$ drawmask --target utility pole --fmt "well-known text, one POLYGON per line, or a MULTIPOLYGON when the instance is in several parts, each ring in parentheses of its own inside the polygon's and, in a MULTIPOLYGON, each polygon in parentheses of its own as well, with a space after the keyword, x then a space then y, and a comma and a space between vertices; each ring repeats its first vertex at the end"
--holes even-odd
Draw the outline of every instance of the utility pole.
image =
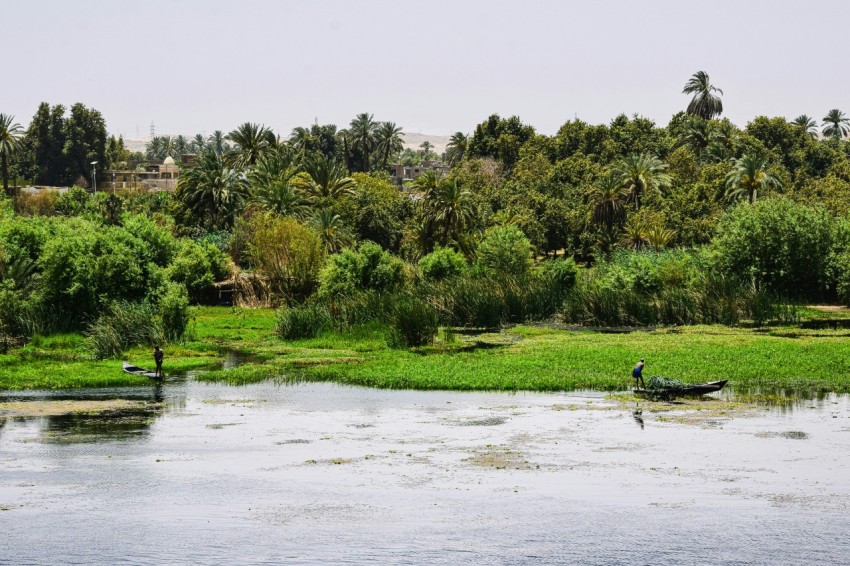
POLYGON ((98 163, 98 161, 94 161, 92 162, 91 163, 92 167, 93 181, 93 192, 96 193, 97 186, 96 183, 96 166, 98 163))

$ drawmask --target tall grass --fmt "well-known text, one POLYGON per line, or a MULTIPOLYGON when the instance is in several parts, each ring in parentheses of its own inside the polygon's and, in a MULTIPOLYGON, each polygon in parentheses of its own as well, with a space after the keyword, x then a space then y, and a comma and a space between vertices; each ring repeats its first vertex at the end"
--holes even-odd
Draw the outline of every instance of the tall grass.
POLYGON ((295 339, 311 338, 316 336, 323 330, 329 327, 331 323, 331 315, 323 305, 312 303, 289 308, 285 307, 279 311, 276 331, 282 338, 290 340, 295 339))
POLYGON ((599 266, 581 274, 576 285, 566 296, 562 313, 565 321, 590 326, 634 326, 704 324, 723 324, 730 326, 749 321, 758 326, 773 322, 792 323, 798 320, 797 308, 781 297, 755 287, 749 282, 723 276, 708 268, 700 268, 692 263, 674 275, 674 280, 666 281, 672 270, 670 265, 662 265, 665 260, 662 256, 655 272, 630 271, 634 266, 620 264, 599 266))
POLYGON ((393 304, 390 323, 392 328, 391 345, 405 346, 409 347, 420 346, 432 343, 438 331, 439 323, 436 311, 431 304, 413 295, 399 295, 393 304))
POLYGON ((164 333, 155 307, 147 303, 118 302, 114 304, 91 325, 86 332, 87 338, 94 357, 99 360, 115 357, 131 346, 136 345, 152 345, 164 343, 164 333))

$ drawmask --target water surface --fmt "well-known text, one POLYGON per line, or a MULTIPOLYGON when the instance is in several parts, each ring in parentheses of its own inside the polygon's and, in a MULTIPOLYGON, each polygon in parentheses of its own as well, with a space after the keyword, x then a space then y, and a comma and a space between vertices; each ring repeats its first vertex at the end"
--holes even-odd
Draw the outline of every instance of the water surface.
POLYGON ((319 383, 285 384, 265 383, 237 388, 176 378, 162 387, 7 394, 1 398, 132 398, 152 401, 147 408, 101 416, 89 415, 6 420, 0 429, 0 562, 12 564, 112 563, 376 563, 795 564, 846 564, 850 553, 850 403, 847 396, 829 395, 743 415, 680 419, 677 413, 638 413, 597 393, 530 394, 387 391, 319 383))

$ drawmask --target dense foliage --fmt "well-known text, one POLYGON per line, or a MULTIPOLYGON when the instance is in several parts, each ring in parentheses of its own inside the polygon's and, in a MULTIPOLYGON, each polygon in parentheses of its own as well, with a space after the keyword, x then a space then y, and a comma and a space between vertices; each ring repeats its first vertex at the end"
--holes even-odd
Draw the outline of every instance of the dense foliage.
MULTIPOLYGON (((287 338, 314 335, 324 329, 378 320, 393 326, 397 344, 428 344, 438 324, 485 326, 558 316, 569 323, 601 325, 761 321, 794 318, 793 302, 850 300, 850 149, 846 116, 836 108, 825 114, 822 129, 805 113, 792 120, 759 116, 740 128, 723 117, 722 91, 699 71, 683 87, 691 102, 664 126, 640 116, 619 115, 606 125, 569 120, 552 136, 542 135, 516 117, 489 116, 469 135, 457 131, 440 157, 428 141, 418 149, 404 148, 402 127, 363 112, 342 129, 330 124, 296 128, 284 138, 260 124, 244 123, 226 134, 219 130, 207 139, 161 136, 151 141, 147 158, 197 153, 194 164, 181 172, 175 193, 89 194, 80 187, 59 195, 20 196, 0 227, 0 319, 3 333, 20 334, 89 326, 118 302, 169 306, 158 315, 168 336, 178 336, 186 326, 186 301, 205 302, 215 282, 230 280, 238 301, 241 289, 263 287, 265 301, 283 305, 278 329, 287 338), (399 186, 390 180, 391 163, 419 163, 423 173, 399 186)), ((1 145, 5 165, 38 182, 65 183, 81 175, 87 183, 86 160, 127 158, 122 140, 108 140, 99 113, 76 104, 66 119, 64 107, 43 104, 25 132, 4 115, 1 145)))

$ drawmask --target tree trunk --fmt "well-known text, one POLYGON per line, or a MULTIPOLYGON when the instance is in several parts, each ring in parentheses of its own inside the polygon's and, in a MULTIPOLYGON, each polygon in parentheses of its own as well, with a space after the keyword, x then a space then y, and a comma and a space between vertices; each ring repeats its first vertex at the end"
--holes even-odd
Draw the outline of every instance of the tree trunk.
POLYGON ((6 196, 13 196, 9 194, 8 181, 8 169, 7 156, 4 152, 2 155, 2 170, 3 186, 4 192, 6 196))

